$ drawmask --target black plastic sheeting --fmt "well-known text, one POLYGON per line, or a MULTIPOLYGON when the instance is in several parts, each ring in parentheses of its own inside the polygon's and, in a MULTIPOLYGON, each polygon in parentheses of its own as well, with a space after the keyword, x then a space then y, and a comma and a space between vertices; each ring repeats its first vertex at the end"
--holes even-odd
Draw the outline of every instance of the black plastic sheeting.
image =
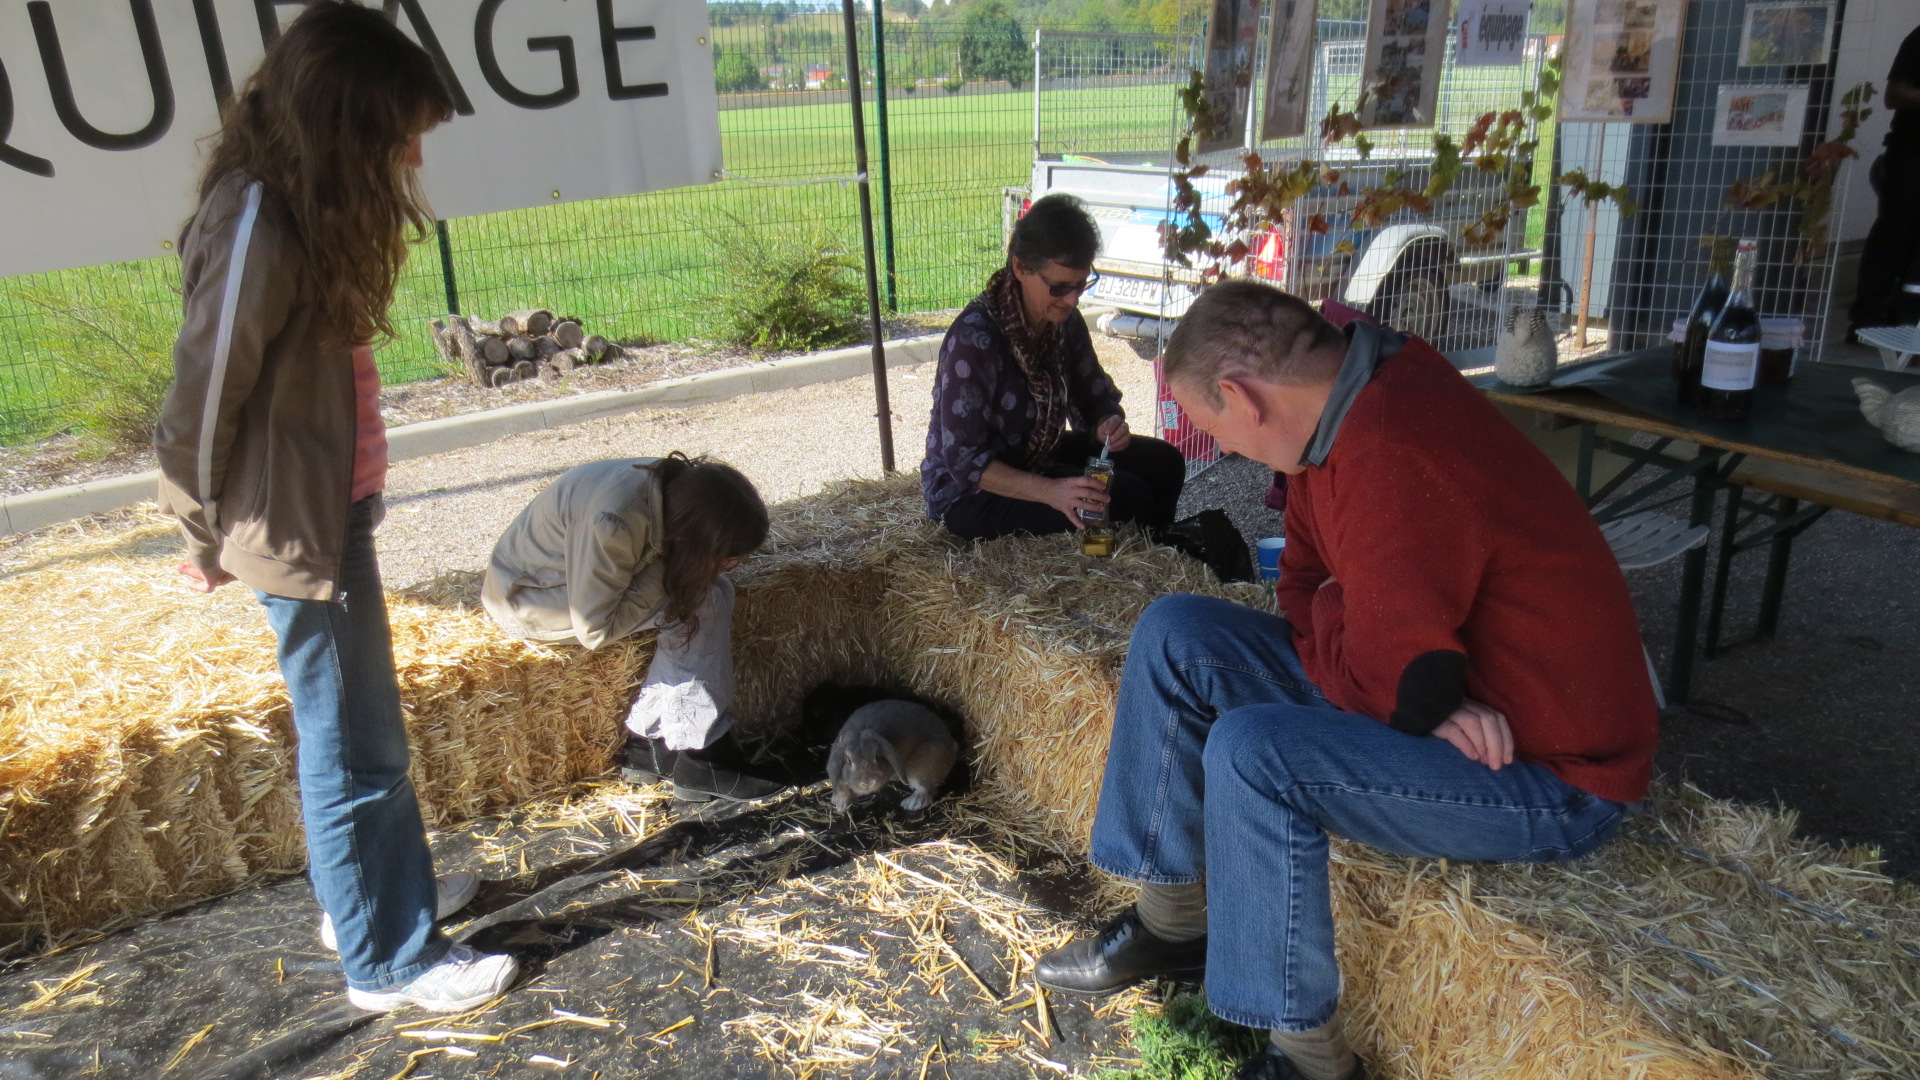
MULTIPOLYGON (((742 906, 758 912, 772 902, 799 927, 835 926, 831 940, 870 951, 884 971, 901 973, 889 1015, 907 1027, 892 1051, 821 1075, 1021 1078, 1053 1071, 1016 1052, 981 1061, 983 1040, 1026 1036, 1018 1024, 1033 1012, 988 1001, 956 973, 941 997, 911 979, 913 946, 897 921, 865 911, 851 878, 879 852, 913 851, 914 864, 937 872, 940 847, 911 847, 926 840, 968 841, 968 819, 952 811, 952 796, 920 816, 897 811, 898 789, 847 816, 832 813, 823 782, 759 804, 673 810, 661 799, 644 839, 623 836, 610 818, 493 818, 434 839, 440 869, 475 869, 490 879, 453 933, 481 949, 514 951, 524 966, 513 992, 488 1012, 447 1026, 498 1033, 571 1013, 615 1022, 602 1028, 564 1020, 495 1042, 427 1040, 407 1035, 442 1023, 417 1009, 372 1016, 347 1004, 339 961, 316 940, 319 912, 303 877, 251 890, 0 970, 0 1080, 178 1077, 186 1080, 460 1078, 527 1076, 745 1078, 792 1075, 756 1053, 756 1042, 724 1024, 802 990, 829 996, 846 976, 833 964, 789 963, 722 938, 714 947, 709 986, 706 942, 690 919, 710 925, 742 906), (470 1050, 471 1056, 410 1054, 445 1044, 470 1050), (535 1054, 570 1064, 563 1068, 533 1061, 535 1054)), ((1129 1055, 1121 1021, 1096 1018, 1087 1002, 1049 995, 1056 1034, 1041 1056, 1085 1074, 1091 1061, 1129 1055)), ((1011 1003, 1024 1000, 1005 969, 1005 947, 961 910, 948 916, 947 938, 975 971, 1011 1003)), ((1010 892, 1059 911, 1061 898, 1089 895, 1080 869, 1038 854, 1010 892)))

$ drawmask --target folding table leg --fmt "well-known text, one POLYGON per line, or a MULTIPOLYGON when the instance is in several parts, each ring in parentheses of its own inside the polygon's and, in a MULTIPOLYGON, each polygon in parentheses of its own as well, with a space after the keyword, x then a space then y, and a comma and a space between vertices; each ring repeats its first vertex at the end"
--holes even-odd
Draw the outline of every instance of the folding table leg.
POLYGON ((1703 655, 1710 660, 1719 654, 1720 633, 1728 589, 1731 563, 1736 552, 1738 516, 1744 494, 1744 487, 1729 484, 1724 521, 1702 651, 1703 655))
MULTIPOLYGON (((1771 543, 1759 613, 1757 637, 1769 640, 1775 636, 1789 564, 1792 544, 1798 530, 1783 530, 1771 543)), ((1798 512, 1799 500, 1782 496, 1779 516, 1785 520, 1798 512)))
MULTIPOLYGON (((1670 705, 1684 707, 1688 700, 1695 649, 1698 637, 1701 596, 1703 590, 1707 557, 1706 545, 1688 551, 1683 560, 1683 571, 1667 694, 1670 705)), ((1706 468, 1695 474, 1690 523, 1695 526, 1710 524, 1714 507, 1714 499, 1720 477, 1714 468, 1706 468)), ((1697 454, 1718 460, 1723 453, 1719 448, 1698 447, 1697 454)))

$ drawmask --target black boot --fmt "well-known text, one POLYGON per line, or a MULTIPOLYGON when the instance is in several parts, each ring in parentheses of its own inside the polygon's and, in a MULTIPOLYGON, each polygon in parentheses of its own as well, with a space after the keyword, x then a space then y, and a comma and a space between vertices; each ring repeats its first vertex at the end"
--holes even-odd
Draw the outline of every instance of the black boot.
MULTIPOLYGON (((1305 1080, 1304 1076, 1278 1048, 1268 1043, 1260 1052, 1241 1063, 1230 1080, 1305 1080)), ((1358 1063, 1344 1080, 1367 1080, 1367 1075, 1363 1066, 1358 1063)))
POLYGON ((641 786, 672 778, 675 764, 681 752, 669 749, 663 741, 630 734, 623 748, 620 769, 621 780, 629 785, 641 786))
POLYGON ((766 797, 783 790, 788 784, 754 775, 746 771, 745 755, 727 734, 705 749, 680 752, 672 768, 673 794, 676 799, 689 802, 704 802, 714 799, 733 801, 749 801, 766 797))
POLYGON ((1135 909, 1130 907, 1095 936, 1082 938, 1039 959, 1036 974, 1042 986, 1072 993, 1099 995, 1112 993, 1141 980, 1163 976, 1196 980, 1204 974, 1207 936, 1173 944, 1153 936, 1141 922, 1135 909))

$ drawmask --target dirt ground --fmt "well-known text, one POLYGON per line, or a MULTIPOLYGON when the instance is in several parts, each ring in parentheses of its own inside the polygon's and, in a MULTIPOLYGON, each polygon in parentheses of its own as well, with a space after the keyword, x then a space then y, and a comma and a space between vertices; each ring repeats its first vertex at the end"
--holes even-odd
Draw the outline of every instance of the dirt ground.
MULTIPOLYGON (((871 382, 858 379, 804 387, 690 408, 649 410, 554 430, 513 436, 486 445, 396 464, 390 474, 387 496, 389 515, 378 536, 383 569, 390 587, 403 587, 450 570, 482 568, 498 535, 540 488, 569 467, 595 459, 668 453, 710 454, 737 467, 753 481, 769 503, 808 494, 833 479, 881 476, 880 441, 871 382)), ((917 473, 931 407, 933 363, 892 369, 889 380, 896 467, 917 473)), ((1123 392, 1124 404, 1137 416, 1151 416, 1152 368, 1123 342, 1096 335, 1103 362, 1123 392)))

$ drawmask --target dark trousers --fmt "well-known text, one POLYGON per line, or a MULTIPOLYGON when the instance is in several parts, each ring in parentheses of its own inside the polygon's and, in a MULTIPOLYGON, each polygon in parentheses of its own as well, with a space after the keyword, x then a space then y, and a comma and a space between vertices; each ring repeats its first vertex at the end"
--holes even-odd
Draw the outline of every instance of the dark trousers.
MULTIPOLYGON (((1185 477, 1185 460, 1170 443, 1134 434, 1126 450, 1112 452, 1115 473, 1110 486, 1109 518, 1117 523, 1136 522, 1151 528, 1163 528, 1173 522, 1185 477)), ((954 501, 941 521, 952 533, 966 539, 987 540, 1010 535, 1041 535, 1071 531, 1073 526, 1061 512, 1046 504, 978 491, 954 501)), ((1081 474, 1087 459, 1098 455, 1101 443, 1089 433, 1075 431, 1064 433, 1048 464, 1031 470, 1038 475, 1055 478, 1081 474)))
POLYGON ((1849 313, 1852 327, 1887 326, 1898 321, 1895 309, 1901 284, 1911 279, 1920 249, 1920 159, 1920 147, 1887 150, 1872 165, 1869 176, 1878 199, 1878 215, 1868 235, 1861 258, 1856 296, 1849 313))

